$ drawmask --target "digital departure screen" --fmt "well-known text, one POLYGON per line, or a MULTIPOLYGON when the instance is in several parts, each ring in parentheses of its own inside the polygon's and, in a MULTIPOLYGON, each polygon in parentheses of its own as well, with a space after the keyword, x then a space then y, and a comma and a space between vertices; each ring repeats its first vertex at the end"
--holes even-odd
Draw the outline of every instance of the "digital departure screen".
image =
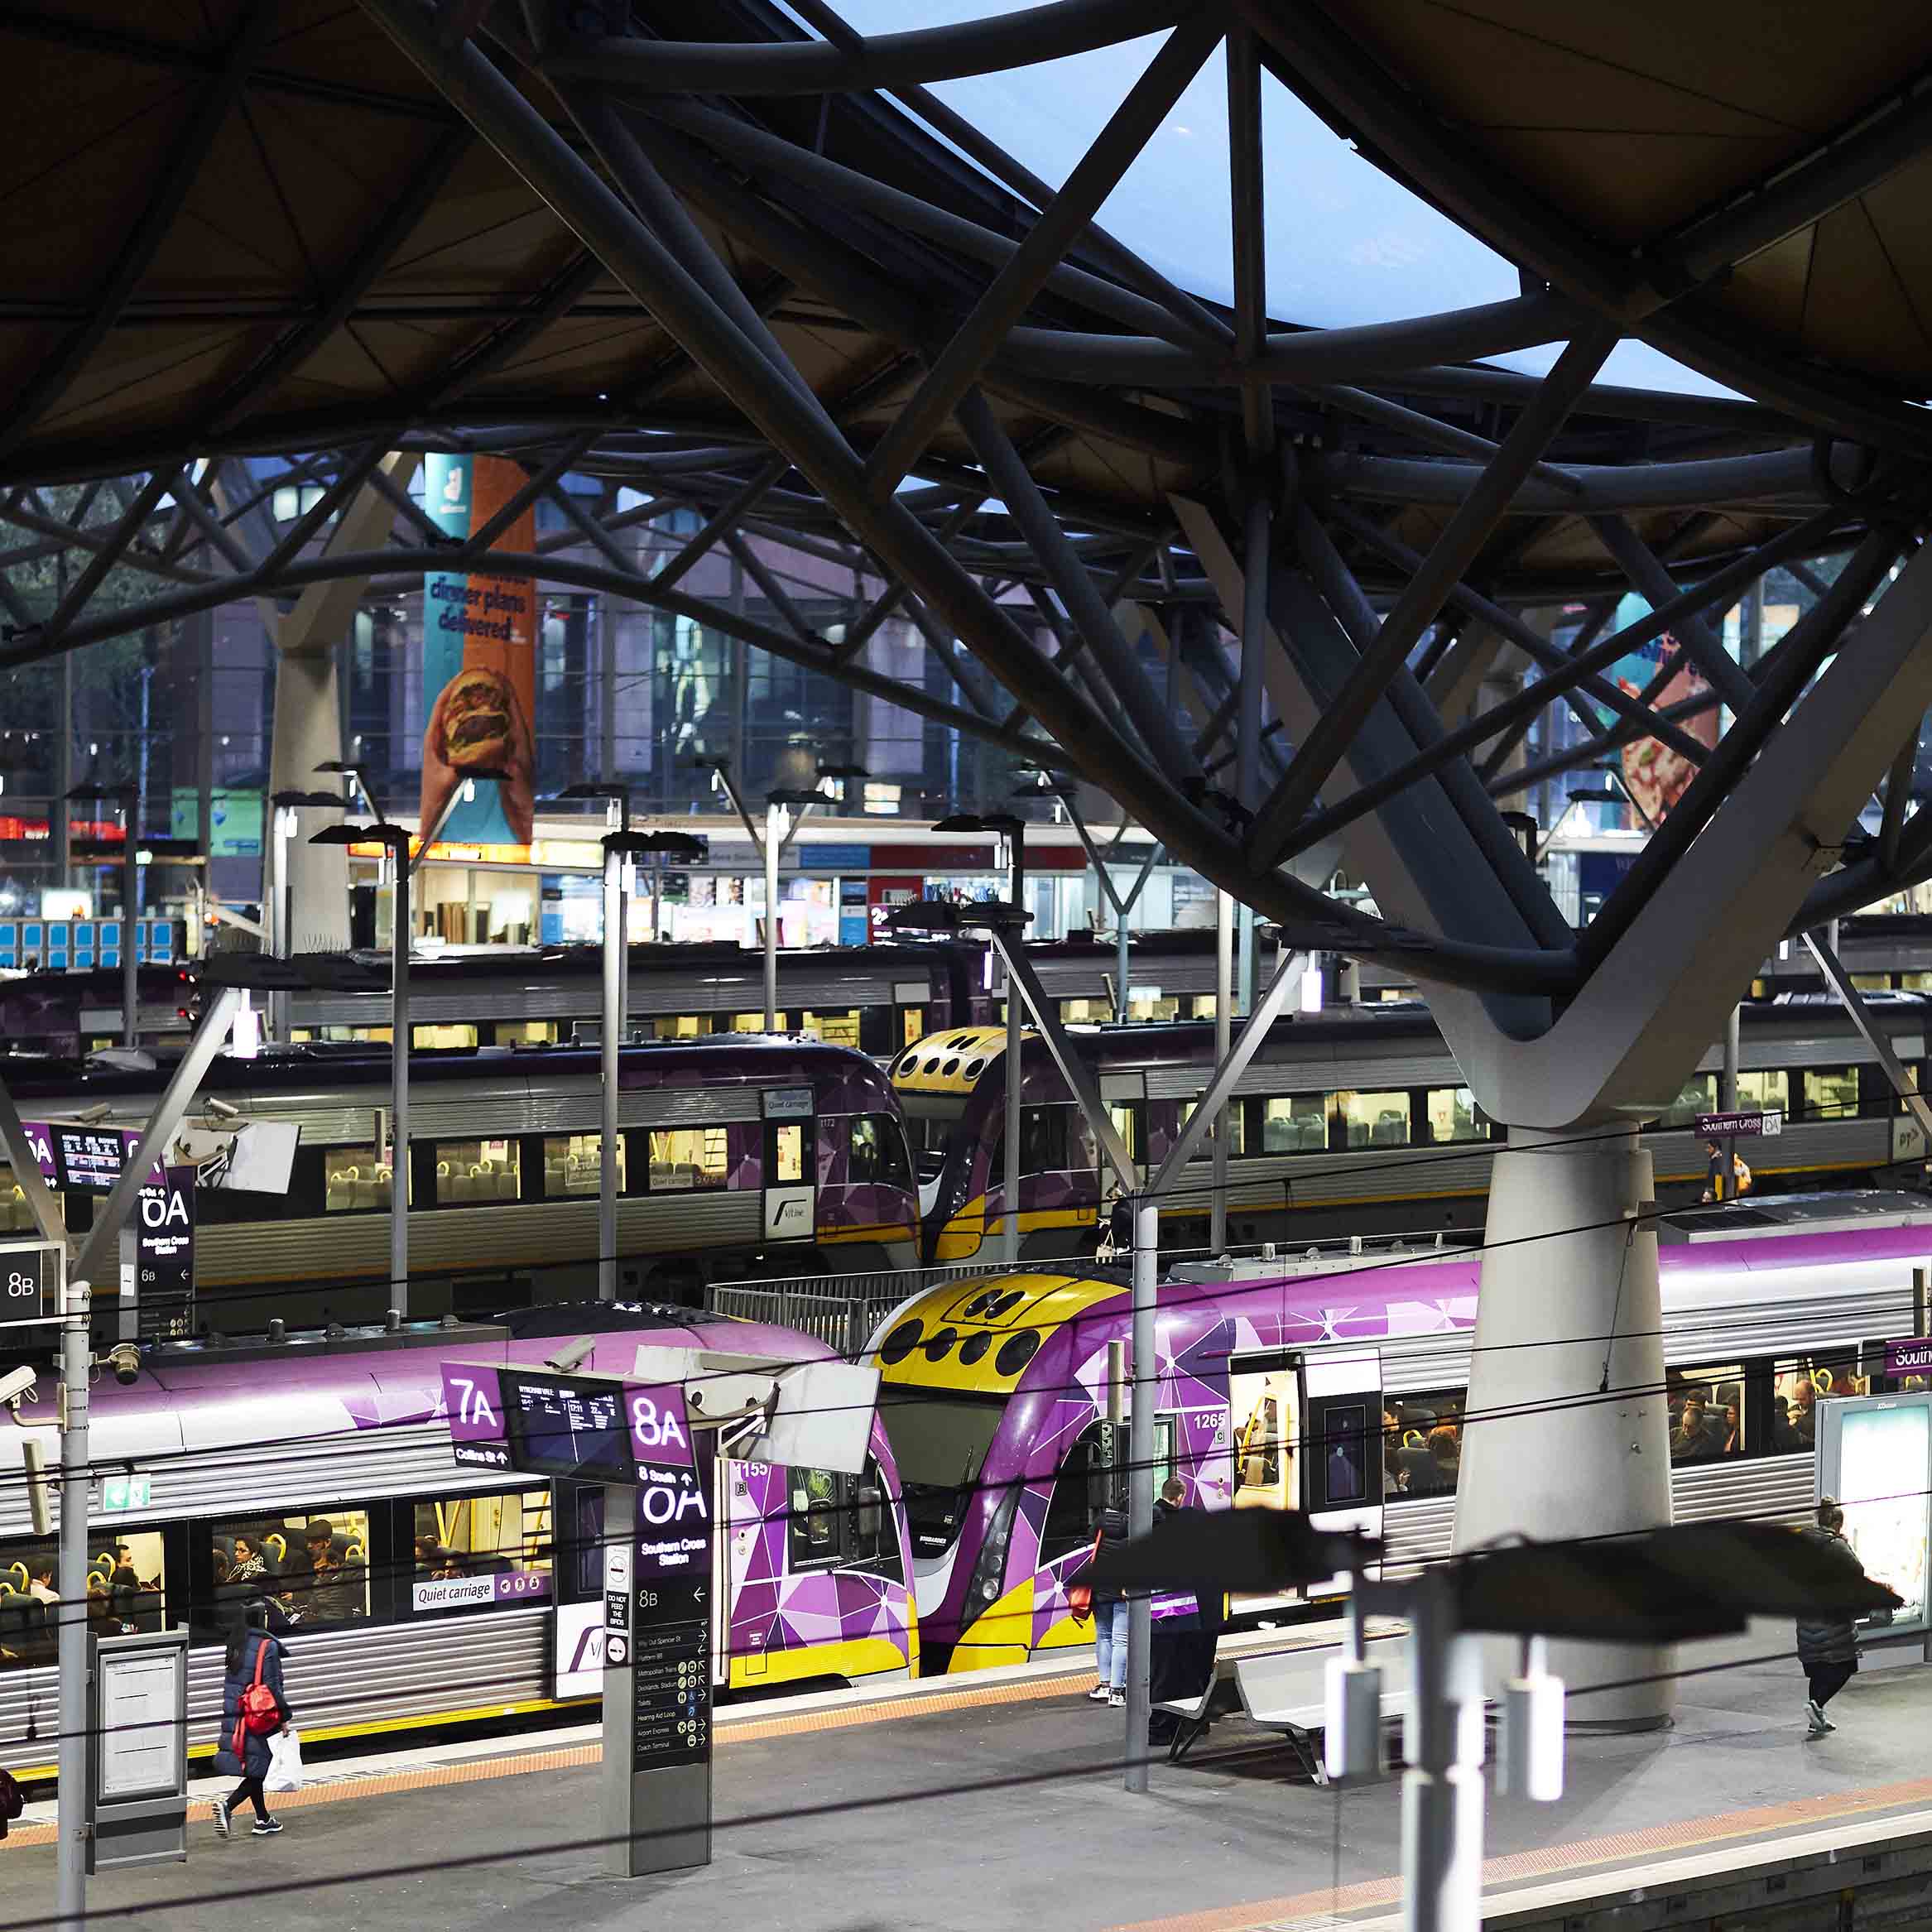
POLYGON ((501 1375, 506 1430, 515 1468, 591 1483, 630 1483, 637 1478, 622 1388, 605 1380, 506 1370, 501 1375))

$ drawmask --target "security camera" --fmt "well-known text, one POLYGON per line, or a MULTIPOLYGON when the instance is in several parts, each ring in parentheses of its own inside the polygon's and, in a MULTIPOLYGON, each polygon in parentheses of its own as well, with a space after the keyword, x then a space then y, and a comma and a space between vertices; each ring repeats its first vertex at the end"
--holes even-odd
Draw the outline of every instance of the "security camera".
POLYGON ((596 1345, 595 1337, 586 1336, 578 1338, 546 1359, 545 1366, 560 1373, 565 1373, 579 1367, 594 1354, 596 1345))
POLYGON ((109 1349, 105 1359, 113 1369, 118 1382, 123 1385, 131 1385, 138 1380, 141 1369, 141 1358, 137 1345, 123 1341, 109 1349))
POLYGON ((17 1411, 24 1402, 34 1399, 36 1395, 36 1371, 31 1366, 22 1365, 9 1371, 0 1377, 0 1400, 17 1411))

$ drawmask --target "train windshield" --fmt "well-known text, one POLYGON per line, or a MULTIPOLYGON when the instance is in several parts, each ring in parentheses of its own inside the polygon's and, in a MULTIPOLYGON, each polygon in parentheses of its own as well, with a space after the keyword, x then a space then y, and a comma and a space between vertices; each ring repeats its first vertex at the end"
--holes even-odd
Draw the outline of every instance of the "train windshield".
POLYGON ((957 1540, 984 1462, 1007 1408, 1005 1398, 966 1396, 911 1387, 886 1385, 879 1391, 879 1409, 898 1467, 915 1554, 925 1559, 942 1555, 957 1540))

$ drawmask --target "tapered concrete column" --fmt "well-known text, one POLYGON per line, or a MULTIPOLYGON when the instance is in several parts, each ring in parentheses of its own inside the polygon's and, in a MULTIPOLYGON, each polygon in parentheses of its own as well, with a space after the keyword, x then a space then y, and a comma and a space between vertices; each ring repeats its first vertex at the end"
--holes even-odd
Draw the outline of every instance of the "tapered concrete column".
MULTIPOLYGON (((1458 1491, 1454 1545, 1463 1551, 1515 1532, 1540 1540, 1612 1535, 1668 1524, 1672 1506, 1656 1238, 1647 1210, 1654 1196, 1651 1155, 1638 1146, 1635 1130, 1611 1126, 1559 1135, 1515 1127, 1493 1170, 1458 1491)), ((1573 1695, 1591 1683, 1646 1677, 1670 1669, 1669 1648, 1551 1644, 1550 1670, 1568 1680, 1573 1695)), ((1636 1728, 1665 1721, 1672 1705, 1670 1684, 1581 1697, 1571 1708, 1574 1722, 1636 1728)))

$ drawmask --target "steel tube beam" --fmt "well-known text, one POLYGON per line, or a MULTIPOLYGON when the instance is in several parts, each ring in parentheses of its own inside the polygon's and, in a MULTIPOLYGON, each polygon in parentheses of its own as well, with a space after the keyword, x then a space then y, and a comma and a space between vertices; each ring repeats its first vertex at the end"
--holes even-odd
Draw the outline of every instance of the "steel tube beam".
POLYGON ((1882 872, 1891 872, 1897 864, 1910 791, 1919 752, 1920 725, 1917 722, 1895 759, 1887 781, 1879 839, 1879 861, 1882 872))
POLYGON ((1088 224, 1204 61, 1222 33, 1217 15, 1193 17, 1175 29, 971 311, 932 362, 925 381, 872 453, 867 464, 867 481, 875 497, 888 497, 916 464, 940 425, 964 400, 1007 332, 1026 310, 1074 238, 1088 224))
MULTIPOLYGON (((1621 515, 1606 514, 1590 517, 1591 527, 1641 594, 1654 604, 1667 602, 1677 594, 1678 587, 1668 570, 1621 515)), ((1699 617, 1688 614, 1677 622, 1674 631, 1685 655, 1734 713, 1742 713, 1755 695, 1755 688, 1748 676, 1725 650, 1721 640, 1709 631, 1699 617)))
POLYGON ((618 1300, 618 1171, 619 1139, 620 1049, 627 956, 625 901, 622 877, 625 847, 631 842, 627 832, 622 830, 603 839, 602 984, 600 1050, 600 1139, 598 1223, 598 1296, 604 1302, 618 1300))
POLYGON ((110 1278, 118 1266, 119 1234, 152 1167, 164 1158, 167 1146, 213 1061, 225 1043, 242 996, 239 988, 218 988, 186 1050, 171 1075, 147 1125, 94 1219, 74 1267, 76 1277, 89 1281, 110 1278))
MULTIPOLYGON (((1234 935, 1234 902, 1227 891, 1217 889, 1215 1043, 1216 1065, 1226 1064, 1232 1047, 1234 935)), ((1214 1117, 1214 1142, 1209 1224, 1209 1250, 1216 1257, 1227 1252, 1230 1146, 1227 1127, 1226 1102, 1214 1117)))
POLYGON ((1147 1186, 1146 1194, 1157 1199, 1169 1190, 1195 1155, 1214 1119, 1218 1117, 1299 983, 1309 955, 1284 948, 1276 968, 1228 1051, 1218 1058, 1216 1070, 1202 1103, 1193 1113, 1147 1186))
POLYGON ((1424 630, 1435 619, 1454 585, 1463 577, 1516 493, 1614 344, 1607 331, 1593 330, 1569 344, 1546 379, 1545 390, 1519 418, 1494 461, 1488 465, 1452 517, 1376 636, 1293 758, 1286 773, 1262 807, 1250 837, 1250 849, 1266 863, 1273 863, 1424 630))
POLYGON ((1800 696, 1811 677, 1879 584, 1904 544, 1901 532, 1881 529, 1869 535, 1823 597, 1781 642, 1781 650, 1761 661, 1766 675, 1754 696, 1618 883, 1580 940, 1579 957, 1591 966, 1605 957, 1719 805, 1800 696))
POLYGON ((41 1239, 65 1245, 67 1234, 60 1202, 48 1185, 17 1106, 3 1080, 0 1080, 0 1146, 3 1146, 17 1184, 21 1189, 41 1239))
POLYGON ((1889 1037, 1848 973, 1834 947, 1810 930, 1803 935, 1804 942, 1857 1028, 1879 1062, 1896 1094, 1902 1098, 1924 1135, 1926 1145, 1932 1147, 1932 1105, 1919 1090, 1913 1075, 1901 1062, 1889 1037))
POLYGON ((815 40, 708 42, 598 36, 545 47, 539 65, 546 78, 598 80, 641 97, 690 94, 760 97, 882 89, 962 79, 1084 53, 1175 26, 1192 11, 1184 0, 1050 0, 1021 11, 939 26, 858 38, 848 46, 815 40))

